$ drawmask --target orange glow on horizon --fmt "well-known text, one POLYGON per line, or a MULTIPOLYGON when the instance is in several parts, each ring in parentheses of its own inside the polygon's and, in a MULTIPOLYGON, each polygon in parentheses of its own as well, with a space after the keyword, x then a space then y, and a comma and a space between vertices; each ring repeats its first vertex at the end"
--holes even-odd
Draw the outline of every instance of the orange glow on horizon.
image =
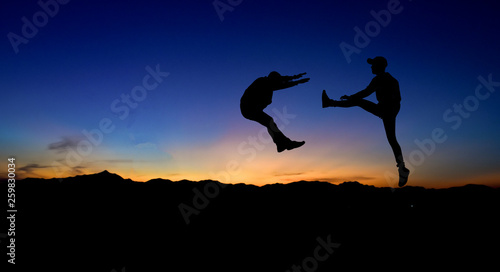
MULTIPOLYGON (((362 184, 371 185, 378 187, 396 187, 395 184, 389 184, 386 180, 382 171, 377 173, 372 171, 355 175, 349 175, 349 173, 353 173, 352 169, 341 171, 312 171, 309 173, 292 172, 284 174, 270 174, 262 168, 261 171, 245 171, 241 170, 237 175, 230 175, 225 171, 221 171, 217 173, 206 174, 199 171, 169 174, 160 172, 131 172, 130 169, 103 169, 94 171, 93 169, 85 169, 78 173, 68 173, 61 178, 83 175, 94 174, 105 170, 117 174, 123 178, 139 182, 145 182, 152 179, 162 178, 174 181, 187 180, 197 181, 206 180, 216 180, 223 183, 234 184, 241 183, 258 186, 278 183, 285 184, 300 181, 317 181, 328 182, 334 184, 338 184, 349 181, 356 181, 362 184)), ((410 180, 408 186, 419 186, 427 188, 437 188, 435 189, 463 186, 469 184, 477 184, 489 186, 495 188, 500 188, 500 173, 479 176, 471 179, 453 180, 443 180, 421 179, 420 177, 410 175, 410 180)), ((49 179, 55 177, 53 169, 45 168, 29 173, 24 173, 20 172, 16 173, 16 179, 33 178, 42 178, 49 179)), ((394 171, 393 175, 397 175, 397 171, 394 171)), ((0 173, 5 176, 8 173, 0 173)), ((268 166, 268 170, 273 168, 268 166)))

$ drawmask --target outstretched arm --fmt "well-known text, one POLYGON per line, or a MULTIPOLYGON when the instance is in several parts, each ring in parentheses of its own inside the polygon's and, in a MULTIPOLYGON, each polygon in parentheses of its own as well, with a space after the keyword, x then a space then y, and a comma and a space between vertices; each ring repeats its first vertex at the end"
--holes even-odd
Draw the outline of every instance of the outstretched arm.
POLYGON ((360 91, 354 94, 349 96, 347 95, 342 96, 341 99, 348 99, 346 100, 353 99, 362 99, 370 95, 377 90, 376 89, 373 85, 374 84, 369 84, 369 86, 363 90, 360 91))
POLYGON ((289 76, 282 76, 283 79, 287 81, 288 81, 300 78, 307 73, 304 73, 306 72, 298 74, 297 75, 289 76))
POLYGON ((284 89, 295 86, 299 84, 305 83, 309 81, 311 79, 309 78, 305 78, 295 81, 284 81, 277 85, 274 89, 275 91, 278 90, 284 89))

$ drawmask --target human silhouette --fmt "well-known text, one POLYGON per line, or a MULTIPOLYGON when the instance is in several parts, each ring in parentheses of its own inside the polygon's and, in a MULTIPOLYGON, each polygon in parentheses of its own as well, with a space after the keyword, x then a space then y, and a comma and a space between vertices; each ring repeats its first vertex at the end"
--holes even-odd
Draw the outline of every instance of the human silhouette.
POLYGON ((272 138, 277 147, 277 151, 281 152, 285 150, 291 150, 301 146, 306 142, 302 141, 300 142, 289 140, 278 128, 271 116, 270 116, 263 111, 272 101, 273 92, 279 90, 295 86, 299 84, 309 82, 309 77, 294 81, 293 80, 301 78, 305 73, 292 76, 283 76, 274 70, 266 77, 257 78, 245 91, 240 101, 240 107, 242 115, 247 119, 257 122, 267 128, 269 134, 272 138))
POLYGON ((387 66, 387 61, 384 57, 378 56, 372 59, 368 57, 367 62, 371 65, 372 73, 376 75, 365 89, 358 92, 352 95, 343 95, 340 101, 330 99, 324 89, 322 95, 322 107, 349 107, 358 106, 382 119, 388 141, 393 151, 397 164, 399 175, 399 186, 403 187, 407 182, 410 171, 405 166, 401 148, 396 138, 395 128, 396 122, 396 117, 399 112, 401 98, 399 84, 397 80, 385 70, 387 66), (364 99, 366 97, 375 92, 378 104, 364 99))

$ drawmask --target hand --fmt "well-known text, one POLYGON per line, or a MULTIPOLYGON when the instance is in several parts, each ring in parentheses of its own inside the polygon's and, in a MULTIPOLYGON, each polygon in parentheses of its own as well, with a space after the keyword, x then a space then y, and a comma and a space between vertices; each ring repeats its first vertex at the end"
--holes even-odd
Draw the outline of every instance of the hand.
POLYGON ((288 77, 291 79, 289 80, 297 79, 301 77, 307 73, 301 73, 299 74, 288 77))

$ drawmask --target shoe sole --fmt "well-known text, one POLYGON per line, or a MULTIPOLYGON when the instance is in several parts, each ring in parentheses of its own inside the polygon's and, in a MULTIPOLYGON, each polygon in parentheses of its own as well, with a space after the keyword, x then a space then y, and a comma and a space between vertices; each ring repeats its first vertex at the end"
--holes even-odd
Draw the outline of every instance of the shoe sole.
POLYGON ((303 146, 305 143, 305 141, 301 141, 303 142, 297 142, 300 143, 295 146, 290 147, 290 146, 282 148, 278 148, 277 151, 279 153, 283 152, 285 150, 292 150, 299 147, 303 146))

